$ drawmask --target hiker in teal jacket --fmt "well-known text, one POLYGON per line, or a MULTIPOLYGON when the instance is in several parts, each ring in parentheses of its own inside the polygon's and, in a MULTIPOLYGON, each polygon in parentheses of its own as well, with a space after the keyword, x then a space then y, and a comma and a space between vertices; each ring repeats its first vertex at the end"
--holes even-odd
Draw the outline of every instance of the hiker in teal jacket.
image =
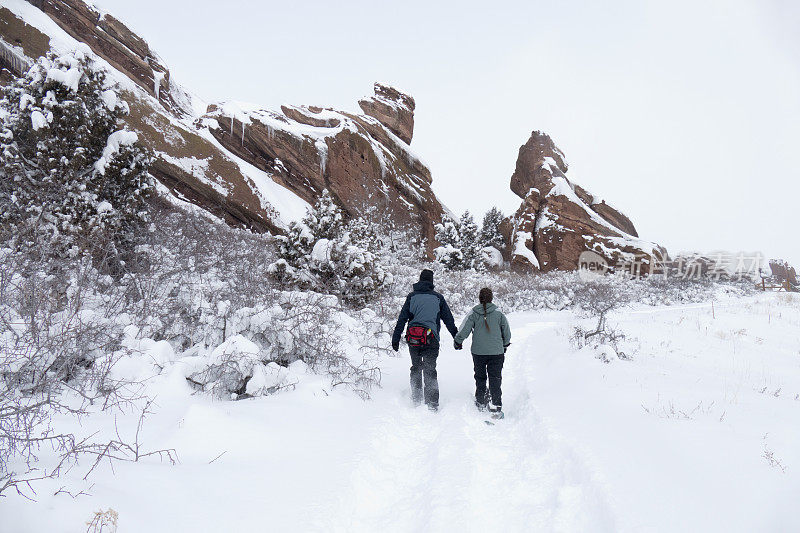
POLYGON ((460 350, 465 339, 472 333, 472 341, 471 350, 474 366, 474 374, 476 385, 476 404, 480 410, 486 409, 491 397, 490 411, 500 414, 502 405, 501 392, 501 376, 506 350, 510 343, 511 334, 509 325, 506 317, 492 302, 493 294, 489 288, 482 288, 479 293, 479 302, 464 320, 454 340, 455 349, 460 350), (487 392, 487 374, 489 385, 487 392))

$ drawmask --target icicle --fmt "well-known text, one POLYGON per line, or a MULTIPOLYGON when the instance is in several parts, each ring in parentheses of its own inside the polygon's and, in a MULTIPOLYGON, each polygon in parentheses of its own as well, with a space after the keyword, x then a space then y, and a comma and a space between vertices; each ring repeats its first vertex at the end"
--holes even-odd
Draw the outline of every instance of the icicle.
POLYGON ((324 177, 324 172, 325 174, 328 152, 328 147, 324 140, 317 140, 315 144, 317 150, 320 157, 319 167, 320 175, 324 177))
POLYGON ((156 100, 160 100, 160 88, 163 78, 164 80, 165 74, 162 72, 153 70, 154 86, 154 93, 156 100))

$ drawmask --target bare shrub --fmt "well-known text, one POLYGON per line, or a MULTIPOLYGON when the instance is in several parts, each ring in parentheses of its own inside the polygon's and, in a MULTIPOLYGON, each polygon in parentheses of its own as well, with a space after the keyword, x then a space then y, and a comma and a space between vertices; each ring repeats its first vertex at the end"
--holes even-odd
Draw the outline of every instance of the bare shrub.
POLYGON ((622 332, 614 328, 608 327, 607 320, 609 313, 630 304, 632 297, 626 287, 611 280, 598 279, 580 284, 573 300, 580 316, 595 319, 596 323, 593 330, 585 330, 580 324, 573 329, 572 342, 579 348, 589 345, 597 348, 598 357, 605 362, 609 362, 615 356, 620 359, 630 359, 629 355, 622 351, 620 345, 626 338, 622 332), (610 347, 614 352, 609 359, 606 347, 610 347))
POLYGON ((116 533, 118 525, 118 521, 119 515, 112 507, 104 511, 101 509, 95 512, 91 519, 86 522, 87 528, 87 533, 116 533))
POLYGON ((117 360, 127 354, 121 342, 124 324, 124 299, 114 292, 113 277, 95 267, 93 254, 79 254, 73 258, 60 258, 49 251, 45 242, 30 248, 19 246, 19 241, 11 237, 0 251, 0 494, 12 488, 25 497, 35 493, 32 483, 37 480, 56 477, 74 466, 79 457, 90 456, 112 460, 137 460, 143 456, 137 437, 133 443, 120 438, 97 442, 90 437, 82 438, 72 433, 59 432, 53 425, 54 416, 62 414, 80 418, 97 411, 131 409, 141 398, 140 384, 115 377, 112 370, 117 360), (56 459, 43 461, 42 451, 56 459))

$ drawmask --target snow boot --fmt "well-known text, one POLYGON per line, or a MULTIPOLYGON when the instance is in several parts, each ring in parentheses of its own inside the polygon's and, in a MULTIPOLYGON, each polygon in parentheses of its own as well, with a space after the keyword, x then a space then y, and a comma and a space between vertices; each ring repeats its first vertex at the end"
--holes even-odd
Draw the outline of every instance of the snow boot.
POLYGON ((502 419, 504 418, 504 414, 502 411, 502 406, 497 405, 493 404, 490 404, 488 408, 489 412, 491 413, 491 417, 494 419, 502 419))

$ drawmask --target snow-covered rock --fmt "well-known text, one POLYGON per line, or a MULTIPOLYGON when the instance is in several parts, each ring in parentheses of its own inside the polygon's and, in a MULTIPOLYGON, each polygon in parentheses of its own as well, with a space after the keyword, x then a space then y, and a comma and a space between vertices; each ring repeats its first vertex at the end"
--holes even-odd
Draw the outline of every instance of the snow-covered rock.
POLYGON ((561 269, 572 270, 578 268, 579 255, 585 251, 593 251, 601 255, 612 265, 643 261, 645 271, 654 259, 661 260, 666 254, 665 250, 656 244, 639 238, 634 226, 627 217, 567 178, 568 166, 563 154, 548 135, 539 131, 534 131, 528 141, 520 148, 515 171, 511 178, 511 188, 524 202, 506 224, 506 231, 509 238, 512 267, 520 271, 561 269))
POLYGON ((364 113, 379 120, 384 125, 407 144, 410 144, 413 136, 415 103, 412 97, 392 87, 379 83, 374 83, 374 96, 364 98, 358 102, 364 113))
POLYGON ((434 244, 434 224, 441 220, 445 209, 431 189, 432 178, 430 170, 408 145, 413 127, 413 99, 394 89, 376 83, 374 98, 360 102, 367 113, 363 115, 312 106, 281 106, 280 112, 238 102, 227 102, 210 105, 203 120, 216 140, 223 146, 246 161, 268 172, 275 180, 312 205, 326 188, 349 217, 359 215, 364 207, 379 202, 387 217, 399 223, 415 225, 432 248, 434 244))

